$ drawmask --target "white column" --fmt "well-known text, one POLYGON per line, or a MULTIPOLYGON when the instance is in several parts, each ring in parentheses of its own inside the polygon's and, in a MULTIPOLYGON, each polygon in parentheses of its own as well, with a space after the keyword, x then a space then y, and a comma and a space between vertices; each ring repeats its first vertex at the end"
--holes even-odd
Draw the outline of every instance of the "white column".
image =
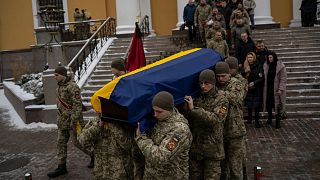
POLYGON ((255 13, 255 24, 273 24, 275 23, 271 15, 271 9, 270 0, 255 0, 256 4, 255 13))
POLYGON ((140 6, 141 14, 141 18, 146 15, 149 16, 149 26, 151 35, 155 35, 155 33, 152 27, 152 23, 151 8, 151 4, 150 0, 140 0, 140 6))
POLYGON ((176 25, 177 28, 181 28, 179 27, 184 23, 183 18, 183 14, 184 8, 186 5, 187 3, 188 5, 189 0, 177 0, 177 11, 178 21, 176 25))
POLYGON ((301 11, 299 9, 301 5, 302 0, 293 0, 293 4, 292 8, 293 14, 293 18, 290 22, 289 27, 301 27, 301 11))
POLYGON ((133 33, 135 28, 135 23, 140 16, 140 11, 139 0, 116 0, 116 6, 117 22, 117 26, 116 31, 117 29, 117 34, 126 34, 133 33))

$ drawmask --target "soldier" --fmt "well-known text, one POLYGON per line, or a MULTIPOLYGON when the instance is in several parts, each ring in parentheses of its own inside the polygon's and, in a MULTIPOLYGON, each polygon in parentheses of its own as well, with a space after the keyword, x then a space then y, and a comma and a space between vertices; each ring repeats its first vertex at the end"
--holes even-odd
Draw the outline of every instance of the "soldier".
POLYGON ((221 170, 220 161, 224 159, 223 132, 224 121, 228 113, 229 102, 222 91, 218 91, 215 85, 215 73, 211 70, 208 69, 201 72, 199 78, 201 89, 200 97, 196 99, 194 103, 191 96, 187 96, 185 97, 188 107, 187 117, 191 125, 191 129, 194 141, 193 139, 190 151, 190 175, 191 179, 213 179, 220 180, 221 170))
POLYGON ((208 48, 210 48, 220 53, 223 57, 223 58, 227 58, 229 55, 229 48, 227 42, 221 37, 223 36, 221 32, 222 31, 219 31, 215 32, 215 38, 214 40, 210 40, 208 43, 207 49, 208 48))
MULTIPOLYGON (((248 91, 248 83, 247 79, 246 79, 239 73, 238 68, 238 59, 234 57, 231 56, 226 59, 225 62, 229 65, 230 71, 231 76, 239 80, 243 86, 244 93, 242 94, 244 95, 243 99, 245 98, 248 91)), ((247 178, 247 171, 246 167, 247 157, 247 150, 249 146, 248 145, 248 140, 246 136, 244 138, 245 147, 244 145, 244 157, 242 165, 243 167, 243 176, 244 180, 248 179, 247 178)), ((241 109, 243 109, 242 107, 241 109)))
POLYGON ((165 91, 163 91, 156 94, 152 100, 152 104, 155 118, 158 120, 156 125, 146 134, 140 132, 140 127, 139 123, 136 132, 136 142, 145 157, 145 170, 143 179, 149 180, 150 179, 189 179, 189 151, 192 140, 192 135, 187 120, 178 111, 174 106, 174 100, 172 95, 165 91))
POLYGON ((206 32, 205 28, 209 14, 211 13, 211 6, 207 5, 205 0, 201 0, 200 3, 197 8, 195 12, 194 18, 195 22, 195 26, 199 28, 199 31, 202 42, 204 44, 206 43, 205 36, 206 32))
POLYGON ((243 115, 242 108, 244 93, 241 83, 236 78, 231 77, 230 72, 229 65, 225 62, 218 62, 215 67, 215 70, 217 82, 217 86, 218 90, 223 90, 229 101, 229 109, 227 117, 225 121, 224 132, 224 140, 225 154, 226 158, 222 166, 222 179, 243 180, 243 172, 242 165, 244 149, 244 137, 246 134, 246 129, 243 120, 243 115))
POLYGON ((132 147, 133 137, 129 128, 124 125, 115 122, 111 123, 102 121, 98 117, 97 119, 88 123, 85 127, 82 132, 79 136, 79 141, 82 145, 86 147, 94 144, 95 162, 93 174, 95 179, 99 180, 110 179, 133 179, 133 165, 131 159, 131 151, 132 147))
POLYGON ((123 60, 122 59, 119 59, 112 61, 111 66, 111 70, 114 76, 113 79, 114 79, 122 75, 126 74, 125 65, 123 60))
POLYGON ((58 147, 58 152, 57 156, 59 161, 58 168, 53 171, 46 174, 51 178, 59 176, 67 173, 66 165, 67 151, 67 144, 70 137, 75 146, 85 153, 91 156, 91 161, 88 167, 92 167, 93 159, 92 153, 87 150, 80 145, 77 139, 77 133, 81 130, 81 126, 84 125, 82 113, 82 104, 80 92, 80 89, 75 82, 71 80, 71 78, 67 76, 67 69, 61 66, 55 68, 54 77, 58 84, 56 92, 57 96, 57 102, 58 114, 57 118, 58 134, 58 142, 57 149, 58 147))

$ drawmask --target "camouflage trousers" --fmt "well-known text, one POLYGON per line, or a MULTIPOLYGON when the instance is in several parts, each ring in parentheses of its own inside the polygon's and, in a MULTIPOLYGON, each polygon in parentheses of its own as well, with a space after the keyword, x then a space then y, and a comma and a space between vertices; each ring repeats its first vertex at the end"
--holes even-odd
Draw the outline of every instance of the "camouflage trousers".
POLYGON ((199 23, 198 27, 199 25, 199 33, 202 43, 206 43, 206 38, 205 37, 207 29, 206 30, 205 23, 199 23))
POLYGON ((145 160, 144 156, 136 143, 137 142, 133 142, 132 154, 134 174, 134 179, 137 180, 142 180, 143 178, 145 166, 145 160))
POLYGON ((66 163, 67 155, 67 144, 71 136, 71 140, 75 146, 86 154, 90 156, 94 153, 90 151, 81 146, 77 138, 76 132, 72 130, 62 130, 58 129, 58 145, 57 143, 58 155, 57 153, 59 164, 64 164, 66 163))
POLYGON ((220 160, 216 160, 211 158, 207 158, 200 160, 190 157, 189 165, 190 175, 190 179, 193 180, 199 180, 203 179, 214 180, 220 180, 221 173, 220 160))
POLYGON ((224 142, 225 152, 225 156, 226 158, 221 164, 222 173, 221 178, 223 180, 243 180, 243 163, 245 150, 244 146, 244 137, 238 137, 240 138, 229 139, 224 142))

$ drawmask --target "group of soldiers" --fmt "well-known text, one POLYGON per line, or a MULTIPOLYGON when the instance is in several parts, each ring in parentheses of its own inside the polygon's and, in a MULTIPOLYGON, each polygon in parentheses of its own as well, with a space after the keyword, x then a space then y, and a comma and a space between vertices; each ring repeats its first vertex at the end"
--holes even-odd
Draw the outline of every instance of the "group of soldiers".
POLYGON ((199 30, 199 35, 204 47, 210 48, 215 50, 221 54, 225 57, 229 56, 229 49, 235 49, 239 42, 241 33, 246 32, 249 36, 251 33, 251 29, 254 29, 254 10, 256 5, 254 0, 234 0, 230 1, 224 0, 220 0, 215 3, 208 4, 206 0, 201 0, 195 6, 193 0, 190 0, 186 6, 184 10, 184 20, 189 29, 189 37, 192 41, 195 35, 195 28, 199 30), (251 27, 249 25, 251 20, 251 27))
MULTIPOLYGON (((245 156, 246 149, 244 139, 246 134, 246 130, 243 119, 242 104, 247 91, 247 81, 238 73, 238 63, 236 58, 230 56, 226 61, 217 63, 214 70, 206 69, 199 74, 199 85, 202 92, 196 97, 186 96, 184 107, 177 109, 174 105, 174 99, 170 92, 164 91, 159 92, 153 97, 152 104, 154 116, 157 121, 156 125, 147 131, 142 133, 138 122, 136 129, 117 122, 107 122, 101 121, 101 113, 96 119, 89 122, 84 126, 81 113, 82 109, 80 90, 75 83, 67 75, 67 70, 63 67, 58 67, 55 71, 55 78, 58 83, 57 93, 58 117, 58 157, 59 161, 58 168, 48 174, 49 177, 56 177, 67 173, 66 162, 67 143, 70 136, 76 146, 81 150, 92 157, 94 179, 218 179, 226 179, 239 180, 244 178, 245 156)), ((112 71, 116 77, 125 74, 124 62, 117 60, 111 63, 112 71)))

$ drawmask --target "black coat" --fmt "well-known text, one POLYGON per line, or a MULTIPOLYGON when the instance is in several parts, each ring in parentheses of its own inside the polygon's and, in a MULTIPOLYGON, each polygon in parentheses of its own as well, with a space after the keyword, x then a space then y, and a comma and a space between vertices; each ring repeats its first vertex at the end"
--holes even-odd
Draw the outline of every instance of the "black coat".
POLYGON ((248 41, 246 43, 241 39, 240 38, 239 44, 236 48, 236 56, 239 62, 238 63, 243 65, 244 62, 248 53, 251 52, 255 52, 255 44, 251 38, 249 37, 248 36, 248 41))
POLYGON ((249 108, 261 108, 263 104, 263 95, 264 79, 264 75, 263 66, 259 63, 257 61, 252 65, 250 65, 251 72, 249 73, 248 80, 248 84, 250 84, 250 82, 254 82, 254 84, 253 88, 251 88, 249 87, 246 98, 245 99, 245 106, 249 108))

